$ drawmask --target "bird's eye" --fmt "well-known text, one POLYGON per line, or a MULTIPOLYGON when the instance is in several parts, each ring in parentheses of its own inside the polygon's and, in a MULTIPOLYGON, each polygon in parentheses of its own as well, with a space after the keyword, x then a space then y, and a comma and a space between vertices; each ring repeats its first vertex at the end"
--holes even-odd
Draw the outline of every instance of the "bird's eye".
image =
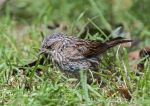
POLYGON ((52 49, 52 46, 48 46, 45 48, 49 49, 52 49))
POLYGON ((48 49, 53 49, 55 45, 55 43, 52 44, 46 47, 48 49))

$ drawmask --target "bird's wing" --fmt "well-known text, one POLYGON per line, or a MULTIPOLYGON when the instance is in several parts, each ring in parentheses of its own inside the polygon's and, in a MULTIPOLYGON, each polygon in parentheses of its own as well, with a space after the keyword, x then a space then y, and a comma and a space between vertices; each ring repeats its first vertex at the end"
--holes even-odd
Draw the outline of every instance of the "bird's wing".
POLYGON ((106 48, 104 47, 108 46, 104 43, 102 43, 97 41, 93 41, 85 40, 87 41, 83 40, 78 40, 75 45, 76 45, 77 50, 84 56, 87 57, 89 57, 100 54, 103 50, 104 52, 106 48))
POLYGON ((81 54, 86 57, 89 57, 101 54, 108 50, 108 49, 113 47, 119 44, 130 42, 132 42, 132 40, 127 40, 121 37, 116 37, 118 38, 114 38, 103 43, 98 41, 83 40, 81 40, 81 39, 77 41, 75 45, 76 45, 76 47, 81 54))

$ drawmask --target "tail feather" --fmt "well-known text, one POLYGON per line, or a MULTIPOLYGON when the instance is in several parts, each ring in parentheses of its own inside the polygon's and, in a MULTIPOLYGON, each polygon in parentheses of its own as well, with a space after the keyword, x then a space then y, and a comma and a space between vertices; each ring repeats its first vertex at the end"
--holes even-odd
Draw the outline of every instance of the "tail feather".
MULTIPOLYGON (((132 42, 132 40, 127 40, 121 37, 117 37, 117 38, 112 39, 103 43, 98 43, 98 45, 93 47, 91 48, 93 49, 88 49, 88 51, 84 52, 83 56, 84 55, 86 57, 91 57, 92 56, 101 54, 107 51, 108 49, 113 47, 119 44, 130 42, 132 42)), ((92 44, 91 46, 93 46, 92 44)))
POLYGON ((126 40, 126 39, 121 37, 117 37, 117 38, 112 39, 106 42, 106 44, 108 45, 108 49, 109 48, 113 47, 119 44, 130 42, 132 42, 132 40, 126 40))

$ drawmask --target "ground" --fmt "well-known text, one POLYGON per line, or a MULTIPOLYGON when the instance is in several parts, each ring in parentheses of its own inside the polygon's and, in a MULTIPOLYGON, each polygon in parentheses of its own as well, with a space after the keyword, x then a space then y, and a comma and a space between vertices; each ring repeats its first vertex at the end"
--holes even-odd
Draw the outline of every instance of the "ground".
MULTIPOLYGON (((144 62, 144 69, 137 76, 137 69, 132 67, 132 63, 129 59, 128 54, 133 51, 139 50, 142 48, 149 46, 150 38, 150 20, 149 0, 83 0, 45 0, 41 1, 21 0, 0 0, 5 2, 0 2, 0 104, 5 105, 24 106, 28 105, 30 106, 37 105, 41 106, 46 105, 50 106, 61 105, 70 106, 75 105, 90 105, 94 106, 101 105, 110 105, 114 106, 121 105, 134 105, 138 106, 150 104, 150 67, 148 62, 144 62), (54 69, 49 66, 39 66, 42 70, 42 76, 35 75, 36 68, 28 68, 25 72, 32 71, 29 75, 24 74, 17 68, 20 66, 38 58, 37 54, 40 48, 44 36, 53 32, 66 32, 68 35, 81 37, 85 39, 98 40, 105 40, 105 37, 101 38, 107 32, 111 32, 117 25, 123 25, 125 30, 129 33, 129 37, 139 42, 133 47, 125 47, 123 48, 119 46, 109 50, 108 52, 101 56, 101 62, 99 75, 104 84, 99 84, 95 81, 92 83, 87 85, 73 78, 69 78, 57 69, 54 69), (90 25, 98 32, 94 34, 87 34, 81 35, 85 30, 85 26, 90 25), (16 73, 14 75, 14 69, 16 73)), ((140 60, 134 63, 139 64, 140 60)))

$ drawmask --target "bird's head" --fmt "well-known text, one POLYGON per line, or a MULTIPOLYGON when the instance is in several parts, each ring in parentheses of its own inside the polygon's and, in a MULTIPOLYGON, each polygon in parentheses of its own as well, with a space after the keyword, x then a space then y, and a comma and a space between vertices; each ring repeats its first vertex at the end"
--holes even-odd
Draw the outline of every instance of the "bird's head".
POLYGON ((42 53, 48 53, 58 49, 62 44, 63 40, 66 36, 66 34, 62 33, 54 33, 45 37, 42 43, 41 52, 42 53))

